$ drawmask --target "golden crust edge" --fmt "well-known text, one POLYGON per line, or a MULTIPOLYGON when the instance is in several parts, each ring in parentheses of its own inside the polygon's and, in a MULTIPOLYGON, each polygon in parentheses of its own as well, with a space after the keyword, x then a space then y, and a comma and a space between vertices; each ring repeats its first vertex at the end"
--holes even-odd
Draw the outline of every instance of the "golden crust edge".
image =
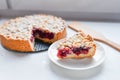
POLYGON ((0 35, 0 39, 2 46, 3 46, 8 49, 16 51, 26 52, 30 51, 34 51, 34 49, 29 40, 16 40, 5 37, 2 35, 0 35))

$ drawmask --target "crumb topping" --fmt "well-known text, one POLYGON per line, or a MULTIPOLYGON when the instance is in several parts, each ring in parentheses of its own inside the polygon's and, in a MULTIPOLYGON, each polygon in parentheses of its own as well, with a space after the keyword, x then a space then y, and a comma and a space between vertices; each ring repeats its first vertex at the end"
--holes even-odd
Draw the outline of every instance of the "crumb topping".
POLYGON ((67 47, 92 47, 94 44, 92 37, 89 35, 87 35, 83 33, 78 32, 80 33, 78 33, 71 37, 66 39, 66 40, 60 43, 58 48, 62 48, 60 49, 67 47))

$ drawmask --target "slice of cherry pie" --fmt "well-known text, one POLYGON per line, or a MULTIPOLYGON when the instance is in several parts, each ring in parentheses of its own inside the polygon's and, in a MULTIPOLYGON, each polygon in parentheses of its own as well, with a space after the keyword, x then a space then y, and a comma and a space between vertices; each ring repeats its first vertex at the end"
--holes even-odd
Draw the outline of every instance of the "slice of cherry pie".
POLYGON ((64 59, 62 58, 82 58, 91 57, 95 54, 96 48, 96 44, 94 42, 93 38, 89 35, 84 34, 83 32, 80 32, 71 37, 66 39, 62 42, 60 43, 58 47, 58 52, 57 54, 58 58, 64 59))

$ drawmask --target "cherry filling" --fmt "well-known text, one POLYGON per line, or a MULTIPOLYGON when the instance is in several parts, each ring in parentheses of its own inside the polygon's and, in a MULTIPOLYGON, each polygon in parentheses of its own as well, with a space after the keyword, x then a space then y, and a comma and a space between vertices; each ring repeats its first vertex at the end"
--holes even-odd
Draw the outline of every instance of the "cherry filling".
POLYGON ((50 32, 46 32, 39 29, 34 29, 32 32, 33 36, 36 37, 34 36, 39 35, 39 37, 44 38, 53 39, 54 37, 54 33, 50 32))
POLYGON ((65 48, 63 49, 58 49, 58 53, 57 56, 61 58, 63 58, 67 56, 67 54, 70 54, 70 49, 69 48, 65 48))
POLYGON ((75 54, 79 56, 81 54, 87 54, 90 48, 91 47, 84 48, 86 47, 68 47, 70 48, 66 47, 68 48, 58 49, 58 54, 56 55, 60 58, 63 58, 67 56, 67 54, 71 54, 71 53, 75 54))
POLYGON ((72 48, 72 52, 76 54, 77 55, 82 54, 80 53, 87 54, 89 50, 89 48, 79 47, 80 48, 75 47, 77 48, 72 48))

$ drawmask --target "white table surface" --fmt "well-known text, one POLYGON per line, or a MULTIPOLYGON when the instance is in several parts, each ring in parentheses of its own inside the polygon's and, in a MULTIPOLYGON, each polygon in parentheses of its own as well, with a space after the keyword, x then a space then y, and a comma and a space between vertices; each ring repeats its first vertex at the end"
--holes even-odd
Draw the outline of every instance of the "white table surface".
MULTIPOLYGON (((48 53, 47 51, 31 54, 17 53, 5 50, 5 49, 0 46, 0 80, 114 80, 119 80, 120 78, 120 52, 119 52, 108 46, 104 44, 100 43, 103 47, 105 49, 106 57, 106 58, 103 64, 102 65, 102 69, 95 75, 88 77, 83 78, 77 77, 64 76, 64 73, 60 73, 59 70, 56 70, 53 64, 49 61, 48 57, 48 53)), ((93 28, 95 30, 102 33, 103 34, 109 39, 119 44, 120 44, 120 23, 102 22, 89 22, 79 21, 82 23, 88 26, 93 28)), ((72 30, 68 28, 67 31, 67 35, 68 37, 74 34, 75 32, 72 30)), ((1 23, 3 23, 5 20, 2 19, 0 22, 1 23)))

